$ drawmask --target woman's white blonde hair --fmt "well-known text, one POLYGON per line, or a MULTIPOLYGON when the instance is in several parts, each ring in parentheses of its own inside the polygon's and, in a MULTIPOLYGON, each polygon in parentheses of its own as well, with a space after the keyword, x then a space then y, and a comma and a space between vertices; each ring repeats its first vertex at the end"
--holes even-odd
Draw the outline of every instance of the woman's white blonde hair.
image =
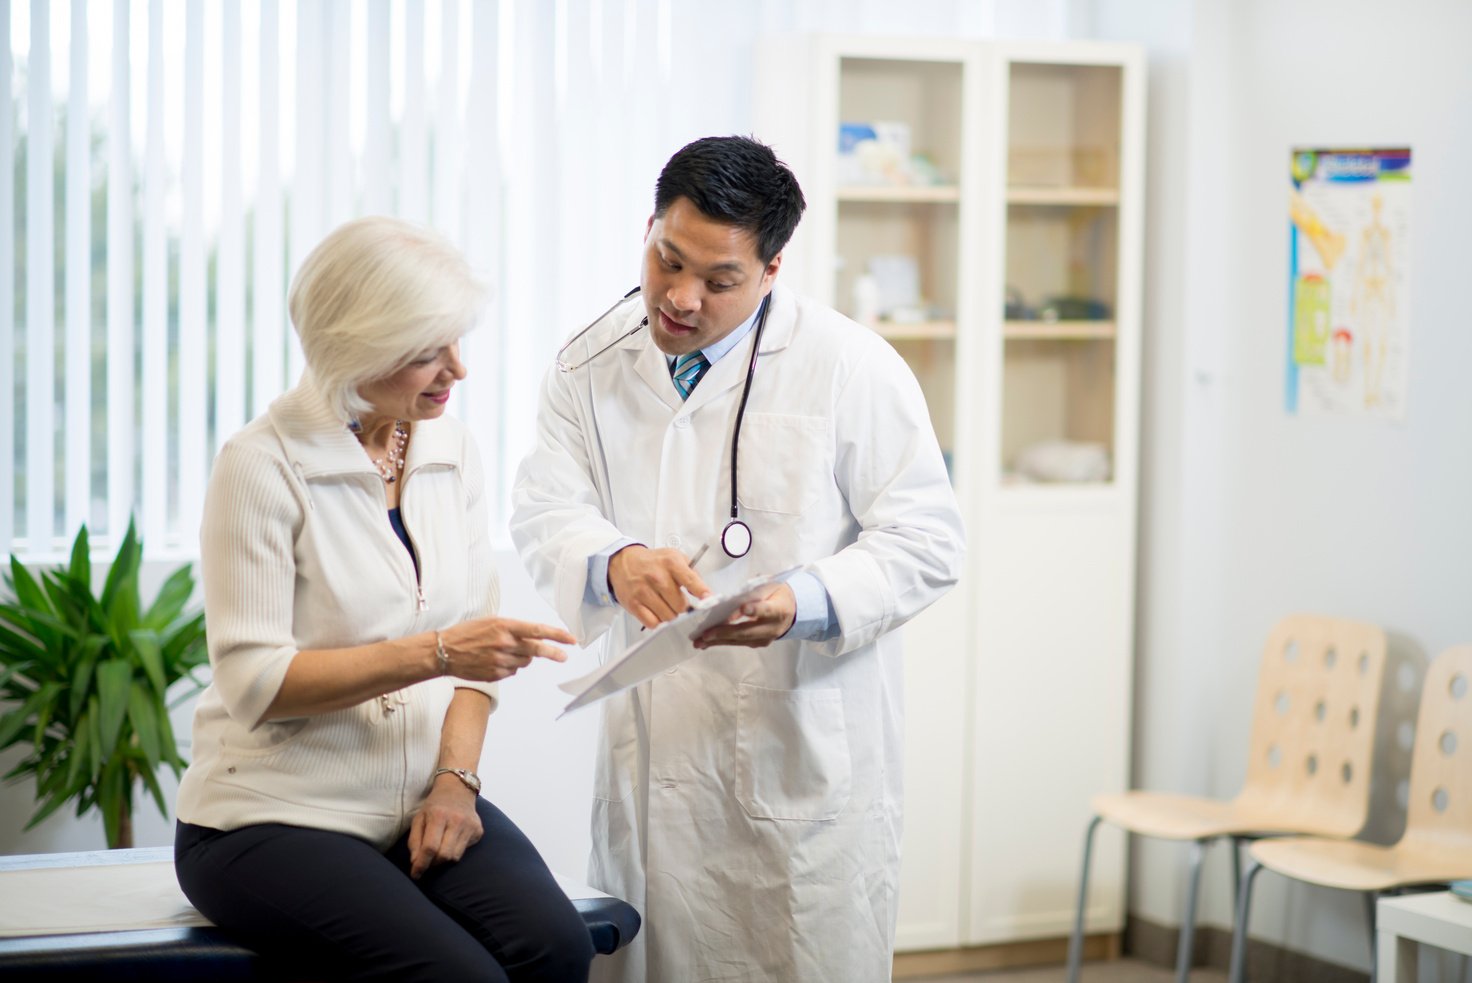
POLYGON ((373 409, 358 393, 360 386, 385 378, 419 357, 452 344, 475 325, 485 304, 487 288, 474 274, 462 254, 437 232, 394 218, 375 216, 350 221, 338 227, 311 251, 295 275, 288 298, 290 317, 300 339, 310 379, 341 419, 351 421, 373 409))

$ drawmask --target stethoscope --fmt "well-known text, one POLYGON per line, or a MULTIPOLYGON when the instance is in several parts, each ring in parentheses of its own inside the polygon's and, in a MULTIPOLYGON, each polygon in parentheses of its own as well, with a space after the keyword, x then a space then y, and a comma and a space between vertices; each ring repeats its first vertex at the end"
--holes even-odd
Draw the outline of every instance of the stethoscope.
MULTIPOLYGON (((720 536, 722 548, 732 559, 744 557, 749 551, 753 543, 753 535, 749 526, 738 517, 738 456, 740 435, 770 303, 770 292, 762 300, 753 337, 747 372, 732 434, 730 494, 730 517, 720 536)), ((559 372, 571 372, 586 365, 648 325, 647 317, 623 334, 591 355, 574 364, 569 364, 563 357, 569 348, 620 306, 640 292, 641 288, 636 286, 566 342, 557 353, 556 362, 559 372)))

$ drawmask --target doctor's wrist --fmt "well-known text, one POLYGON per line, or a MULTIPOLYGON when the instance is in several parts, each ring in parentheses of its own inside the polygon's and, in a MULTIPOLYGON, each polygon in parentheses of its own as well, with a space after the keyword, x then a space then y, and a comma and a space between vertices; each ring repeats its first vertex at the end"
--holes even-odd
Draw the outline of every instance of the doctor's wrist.
POLYGON ((630 550, 648 551, 647 545, 639 542, 632 542, 614 551, 608 558, 606 579, 609 595, 615 603, 619 603, 615 582, 615 566, 621 556, 626 561, 631 558, 630 550))

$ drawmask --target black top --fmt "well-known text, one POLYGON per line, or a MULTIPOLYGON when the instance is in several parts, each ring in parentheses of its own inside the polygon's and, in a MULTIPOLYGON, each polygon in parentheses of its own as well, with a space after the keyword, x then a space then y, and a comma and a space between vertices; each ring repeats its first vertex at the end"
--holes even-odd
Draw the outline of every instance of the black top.
POLYGON ((390 523, 395 533, 408 551, 414 564, 416 577, 419 575, 419 567, 416 554, 401 515, 401 510, 397 507, 389 510, 388 514, 390 523))

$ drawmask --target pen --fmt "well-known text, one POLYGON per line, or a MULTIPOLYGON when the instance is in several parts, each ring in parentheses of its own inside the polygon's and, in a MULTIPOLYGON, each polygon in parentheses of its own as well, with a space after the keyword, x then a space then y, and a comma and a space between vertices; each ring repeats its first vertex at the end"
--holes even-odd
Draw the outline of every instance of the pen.
MULTIPOLYGON (((707 551, 709 545, 708 542, 702 544, 689 561, 689 566, 693 569, 707 551)), ((640 631, 646 631, 646 626, 640 625, 640 631)))

